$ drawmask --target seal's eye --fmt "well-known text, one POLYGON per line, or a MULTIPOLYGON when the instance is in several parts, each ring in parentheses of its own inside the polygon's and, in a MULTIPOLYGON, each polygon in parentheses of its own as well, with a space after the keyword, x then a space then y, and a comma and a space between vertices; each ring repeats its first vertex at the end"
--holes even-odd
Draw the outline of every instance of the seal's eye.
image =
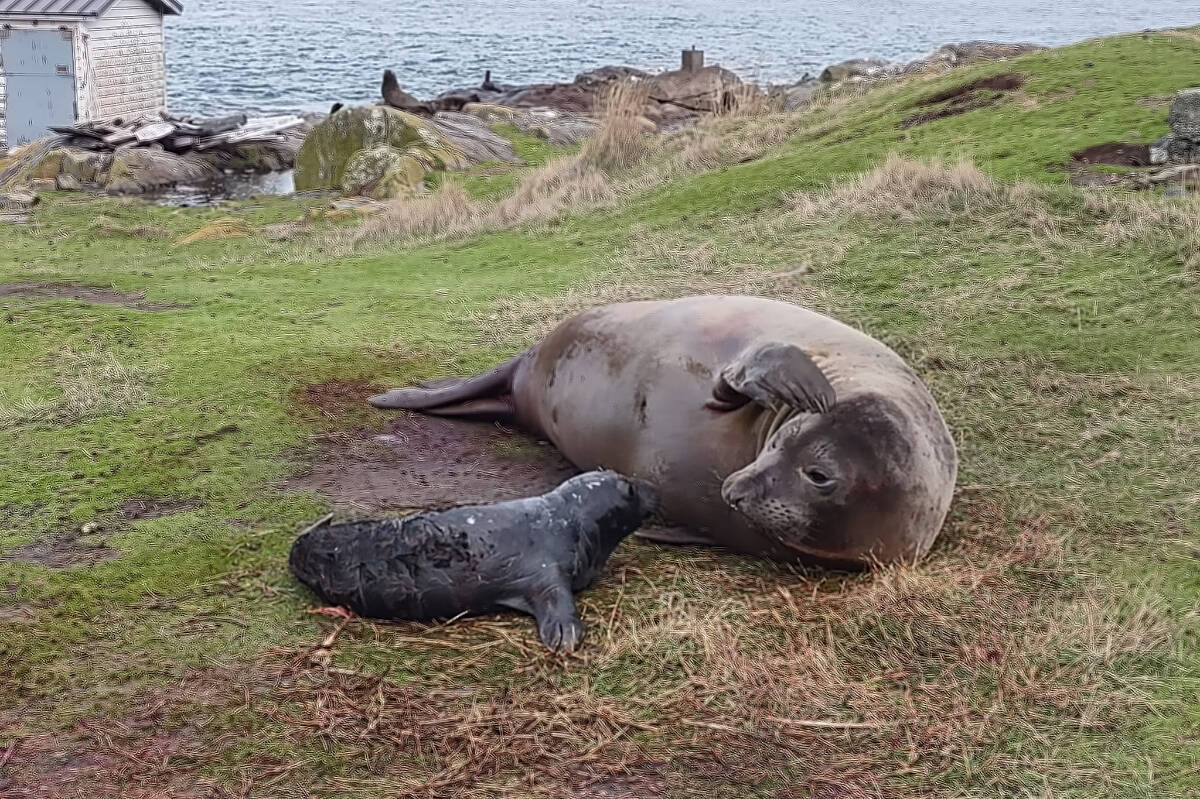
POLYGON ((835 487, 836 481, 828 472, 818 467, 810 467, 804 470, 803 474, 814 486, 823 491, 830 491, 835 487))

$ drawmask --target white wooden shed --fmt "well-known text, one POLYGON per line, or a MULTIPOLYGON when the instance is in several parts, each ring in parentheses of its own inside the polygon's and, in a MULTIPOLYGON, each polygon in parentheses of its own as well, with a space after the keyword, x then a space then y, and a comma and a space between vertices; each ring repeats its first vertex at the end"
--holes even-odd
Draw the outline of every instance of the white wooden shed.
POLYGON ((166 109, 166 84, 164 15, 183 13, 181 0, 0 0, 0 153, 47 135, 47 126, 152 113, 166 109))

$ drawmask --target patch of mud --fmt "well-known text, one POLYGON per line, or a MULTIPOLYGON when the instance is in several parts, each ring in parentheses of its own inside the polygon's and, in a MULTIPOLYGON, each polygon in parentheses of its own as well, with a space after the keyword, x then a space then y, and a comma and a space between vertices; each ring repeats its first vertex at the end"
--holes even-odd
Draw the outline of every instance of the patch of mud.
POLYGON ((121 506, 121 514, 124 519, 131 522, 157 519, 197 508, 200 504, 193 500, 156 499, 141 497, 134 497, 123 502, 121 506))
POLYGON ((116 550, 104 545, 84 543, 78 540, 78 534, 66 534, 49 538, 12 549, 0 554, 0 562, 17 562, 33 564, 56 569, 87 567, 118 558, 121 554, 116 550))
MULTIPOLYGON (((578 471, 550 445, 494 423, 461 421, 406 413, 396 416, 386 431, 334 437, 323 446, 308 474, 289 480, 288 488, 317 492, 333 500, 335 508, 362 511, 423 508, 502 501, 547 492, 578 471)), ((359 393, 355 401, 365 404, 365 394, 359 393)))
POLYGON ((1072 153, 1072 159, 1077 162, 1088 164, 1100 164, 1138 167, 1151 165, 1149 145, 1133 143, 1110 142, 1091 147, 1072 153))
POLYGON ((1022 87, 1026 81, 1025 76, 1017 73, 1007 73, 975 80, 944 91, 931 96, 921 101, 916 105, 925 106, 931 106, 967 96, 977 91, 996 91, 1003 92, 1014 91, 1022 87))
POLYGON ((1114 174, 1097 171, 1085 164, 1073 163, 1068 166, 1069 181, 1071 185, 1086 188, 1111 187, 1124 185, 1128 182, 1121 176, 1114 174))
POLYGON ((141 311, 164 311, 186 307, 168 303, 146 302, 144 292, 122 292, 107 288, 74 284, 49 282, 30 281, 0 284, 0 299, 8 297, 40 299, 71 299, 87 303, 113 305, 141 311))
POLYGON ((996 105, 1004 92, 1011 92, 1020 88, 1025 82, 1025 77, 1015 72, 981 79, 936 94, 917 103, 917 107, 941 106, 931 110, 919 112, 904 119, 896 126, 900 129, 907 129, 941 119, 996 105))
POLYGON ((0 624, 4 623, 17 624, 30 624, 36 621, 38 613, 36 607, 29 605, 24 604, 12 606, 0 606, 0 624))
POLYGON ((291 399, 303 418, 309 421, 319 421, 332 428, 345 431, 348 426, 358 431, 371 426, 379 420, 379 412, 367 404, 367 398, 385 389, 365 379, 352 378, 348 379, 334 379, 300 386, 293 391, 291 399))

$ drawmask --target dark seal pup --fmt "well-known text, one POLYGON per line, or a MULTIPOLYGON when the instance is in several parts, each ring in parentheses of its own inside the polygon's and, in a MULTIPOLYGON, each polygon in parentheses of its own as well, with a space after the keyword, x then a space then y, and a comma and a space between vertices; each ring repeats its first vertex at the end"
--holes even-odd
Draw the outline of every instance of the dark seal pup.
POLYGON ((647 484, 606 471, 581 474, 542 496, 482 506, 473 506, 417 514, 407 518, 318 527, 295 540, 288 563, 293 575, 329 603, 346 606, 364 617, 427 621, 513 609, 536 617, 540 640, 552 650, 572 650, 581 642, 585 629, 577 614, 573 594, 591 585, 618 544, 640 526, 656 506, 655 491, 647 484))
POLYGON ((379 408, 400 408, 447 416, 496 416, 509 419, 550 440, 579 468, 610 468, 657 485, 665 515, 690 528, 688 536, 647 533, 660 540, 713 544, 770 558, 852 568, 919 558, 930 548, 948 511, 956 478, 957 460, 953 439, 929 391, 896 353, 870 336, 819 313, 784 302, 749 296, 700 296, 668 301, 633 302, 596 307, 565 320, 535 347, 482 375, 392 391, 370 399, 379 408))

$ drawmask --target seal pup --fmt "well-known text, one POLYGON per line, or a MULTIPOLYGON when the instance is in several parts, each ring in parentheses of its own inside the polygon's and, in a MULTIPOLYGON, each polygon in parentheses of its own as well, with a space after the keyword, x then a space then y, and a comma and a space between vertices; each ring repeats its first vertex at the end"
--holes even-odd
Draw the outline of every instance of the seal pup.
POLYGON ((436 415, 503 418, 549 440, 580 469, 603 467, 652 482, 661 491, 663 514, 688 528, 681 535, 652 530, 641 534, 660 541, 716 545, 777 560, 849 568, 917 559, 931 547, 949 509, 958 468, 954 441, 928 389, 897 354, 876 339, 822 314, 785 302, 751 296, 697 296, 673 300, 624 303, 596 307, 566 319, 535 347, 483 374, 390 391, 369 400, 375 407, 408 409, 436 415))
POLYGON ((593 583, 616 546, 639 527, 655 508, 655 491, 650 486, 606 470, 577 475, 545 495, 495 504, 421 513, 401 519, 320 526, 298 537, 288 557, 290 573, 329 603, 346 606, 363 617, 427 621, 513 609, 535 617, 541 642, 554 651, 572 651, 583 639, 585 628, 577 613, 573 595, 593 583))

